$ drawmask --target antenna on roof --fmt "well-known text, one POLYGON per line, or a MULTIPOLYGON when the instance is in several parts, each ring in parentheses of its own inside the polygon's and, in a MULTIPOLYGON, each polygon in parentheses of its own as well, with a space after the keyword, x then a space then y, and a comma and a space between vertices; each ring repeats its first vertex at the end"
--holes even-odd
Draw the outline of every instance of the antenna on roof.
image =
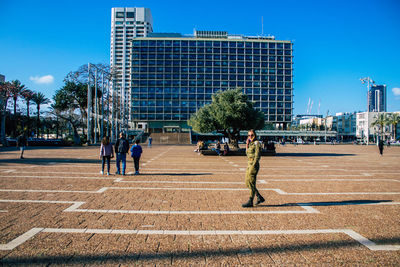
POLYGON ((265 35, 263 33, 263 15, 262 18, 262 31, 261 36, 265 35))

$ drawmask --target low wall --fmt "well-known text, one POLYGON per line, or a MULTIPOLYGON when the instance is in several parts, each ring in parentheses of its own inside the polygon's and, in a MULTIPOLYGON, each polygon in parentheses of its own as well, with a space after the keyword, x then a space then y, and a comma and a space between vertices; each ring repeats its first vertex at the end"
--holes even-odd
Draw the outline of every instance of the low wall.
POLYGON ((155 144, 190 144, 190 133, 153 133, 150 135, 152 138, 152 143, 155 144))

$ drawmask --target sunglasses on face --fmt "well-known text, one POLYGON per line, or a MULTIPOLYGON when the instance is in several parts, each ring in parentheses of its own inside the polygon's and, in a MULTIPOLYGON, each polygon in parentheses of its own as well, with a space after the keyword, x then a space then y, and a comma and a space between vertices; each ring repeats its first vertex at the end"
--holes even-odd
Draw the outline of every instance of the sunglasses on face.
POLYGON ((253 134, 249 134, 248 137, 253 137, 255 135, 253 134))

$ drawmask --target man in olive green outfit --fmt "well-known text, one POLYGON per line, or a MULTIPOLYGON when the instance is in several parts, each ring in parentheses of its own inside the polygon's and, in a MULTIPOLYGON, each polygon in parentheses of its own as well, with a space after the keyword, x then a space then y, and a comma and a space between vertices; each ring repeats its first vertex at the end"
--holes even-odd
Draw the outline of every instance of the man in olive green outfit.
POLYGON ((241 205, 244 207, 253 207, 253 201, 255 194, 257 197, 256 205, 257 205, 265 201, 259 192, 256 187, 256 177, 259 170, 259 162, 261 155, 261 143, 257 140, 256 135, 254 130, 249 130, 248 134, 248 138, 246 144, 246 152, 248 159, 248 166, 246 172, 245 184, 250 190, 250 196, 249 201, 241 205))

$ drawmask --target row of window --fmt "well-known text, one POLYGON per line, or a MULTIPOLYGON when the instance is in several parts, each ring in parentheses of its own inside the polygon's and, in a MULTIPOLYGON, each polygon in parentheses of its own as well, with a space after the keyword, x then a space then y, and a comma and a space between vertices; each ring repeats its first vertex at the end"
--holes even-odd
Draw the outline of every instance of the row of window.
MULTIPOLYGON (((259 62, 253 62, 233 61, 227 62, 229 61, 214 61, 213 64, 221 64, 221 66, 241 67, 245 67, 252 68, 250 67, 259 68, 261 67, 274 69, 277 68, 282 69, 284 68, 289 69, 293 68, 291 63, 259 62)), ((132 63, 133 66, 176 66, 188 66, 189 64, 184 63, 185 65, 181 64, 183 61, 161 60, 147 60, 149 61, 144 60, 138 61, 140 60, 133 60, 132 63)), ((218 70, 221 68, 206 68, 202 67, 205 63, 204 61, 200 62, 201 61, 188 61, 192 67, 190 68, 181 68, 180 70, 184 72, 211 72, 214 70, 218 70), (193 66, 198 66, 203 68, 196 68, 193 66), (196 63, 199 65, 192 65, 196 63), (211 70, 212 71, 207 71, 207 69, 211 70)), ((222 68, 222 72, 227 72, 228 68, 222 68)), ((179 68, 175 69, 175 68, 171 71, 179 71, 179 68)), ((154 73, 156 70, 154 68, 154 73)))
POLYGON ((126 15, 125 12, 116 12, 116 18, 134 18, 135 16, 135 12, 126 12, 126 15))
POLYGON ((207 86, 211 87, 212 86, 219 86, 227 88, 228 87, 245 87, 252 88, 250 87, 277 88, 291 88, 291 83, 287 82, 286 83, 280 82, 251 82, 245 81, 247 82, 241 81, 207 81, 199 80, 201 81, 185 80, 187 81, 181 80, 146 80, 142 81, 134 80, 131 83, 133 87, 142 86, 201 86, 199 87, 207 86))
POLYGON ((135 60, 139 59, 143 60, 152 59, 164 59, 169 60, 167 59, 182 60, 196 60, 217 61, 221 60, 240 61, 252 61, 250 60, 257 61, 291 61, 291 56, 267 56, 245 55, 231 55, 209 54, 142 54, 134 53, 131 58, 135 60))
POLYGON ((179 53, 188 53, 223 54, 237 54, 268 55, 291 55, 293 50, 269 49, 254 49, 232 48, 203 48, 173 47, 175 48, 169 47, 133 47, 132 50, 133 52, 142 53, 172 53, 170 52, 179 53))
MULTIPOLYGON (((185 121, 189 119, 190 118, 190 114, 132 114, 131 119, 134 120, 144 120, 153 121, 151 120, 158 121, 160 120, 165 121, 185 121)), ((277 115, 279 116, 271 115, 265 115, 265 119, 270 121, 277 122, 291 122, 291 115, 277 115)))
MULTIPOLYGON (((169 107, 180 107, 182 108, 195 107, 199 108, 204 106, 204 105, 212 102, 208 100, 192 101, 188 101, 182 100, 184 101, 172 100, 141 100, 135 99, 131 102, 133 107, 140 107, 146 109, 152 107, 158 107, 162 108, 169 107)), ((252 104, 257 108, 263 107, 262 108, 278 109, 285 109, 287 113, 291 110, 291 103, 278 102, 256 101, 252 104)), ((269 111, 275 113, 275 111, 269 111)))
POLYGON ((204 80, 221 81, 225 80, 226 81, 245 81, 243 80, 252 81, 273 81, 271 82, 280 81, 291 81, 291 76, 259 75, 237 75, 205 74, 173 74, 175 75, 169 74, 132 74, 132 79, 135 80, 172 80, 176 81, 187 80, 204 80))
MULTIPOLYGON (((139 100, 169 100, 173 99, 185 101, 186 100, 208 100, 212 99, 212 94, 193 94, 191 95, 185 94, 134 94, 133 93, 132 98, 139 100)), ((269 101, 273 102, 276 101, 281 102, 285 101, 289 103, 289 105, 292 100, 292 96, 290 95, 282 96, 284 95, 249 95, 248 98, 253 101, 269 101)))
MULTIPOLYGON (((209 94, 218 92, 223 90, 219 88, 214 88, 192 87, 137 87, 133 87, 131 92, 150 93, 169 93, 180 94, 178 93, 184 94, 209 93, 209 94)), ((292 89, 262 89, 256 88, 252 89, 250 88, 242 89, 242 92, 248 95, 251 94, 260 94, 267 95, 265 94, 276 95, 274 94, 282 95, 284 94, 289 95, 292 93, 292 89)))
MULTIPOLYGON (((131 92, 138 93, 155 93, 159 94, 163 93, 182 94, 188 94, 205 93, 210 94, 218 92, 223 90, 219 88, 214 88, 192 87, 133 87, 131 92)), ((267 94, 272 95, 278 94, 279 95, 291 95, 292 91, 291 89, 272 89, 246 88, 241 91, 248 95, 258 94, 267 95, 267 94)))
MULTIPOLYGON (((131 72, 137 74, 137 73, 142 74, 146 74, 150 76, 148 77, 153 77, 160 78, 159 74, 160 75, 166 75, 170 73, 174 73, 174 80, 179 77, 175 75, 187 75, 186 72, 201 73, 212 73, 213 68, 193 68, 181 67, 183 68, 175 67, 165 67, 161 66, 157 67, 150 67, 144 66, 138 67, 136 66, 131 68, 131 72)), ((291 75, 292 70, 291 68, 287 69, 283 69, 267 68, 269 64, 261 64, 261 67, 265 67, 263 68, 256 67, 250 68, 229 68, 229 73, 247 73, 262 74, 266 74, 291 75)), ((222 72, 226 73, 226 69, 222 68, 222 72)), ((222 76, 225 78, 226 76, 222 76)))
POLYGON ((240 48, 265 48, 276 49, 274 48, 281 49, 291 49, 291 43, 271 42, 254 42, 232 41, 197 41, 177 40, 171 41, 173 40, 137 40, 133 42, 133 46, 138 47, 161 47, 165 46, 166 47, 174 46, 181 47, 205 47, 240 48))

